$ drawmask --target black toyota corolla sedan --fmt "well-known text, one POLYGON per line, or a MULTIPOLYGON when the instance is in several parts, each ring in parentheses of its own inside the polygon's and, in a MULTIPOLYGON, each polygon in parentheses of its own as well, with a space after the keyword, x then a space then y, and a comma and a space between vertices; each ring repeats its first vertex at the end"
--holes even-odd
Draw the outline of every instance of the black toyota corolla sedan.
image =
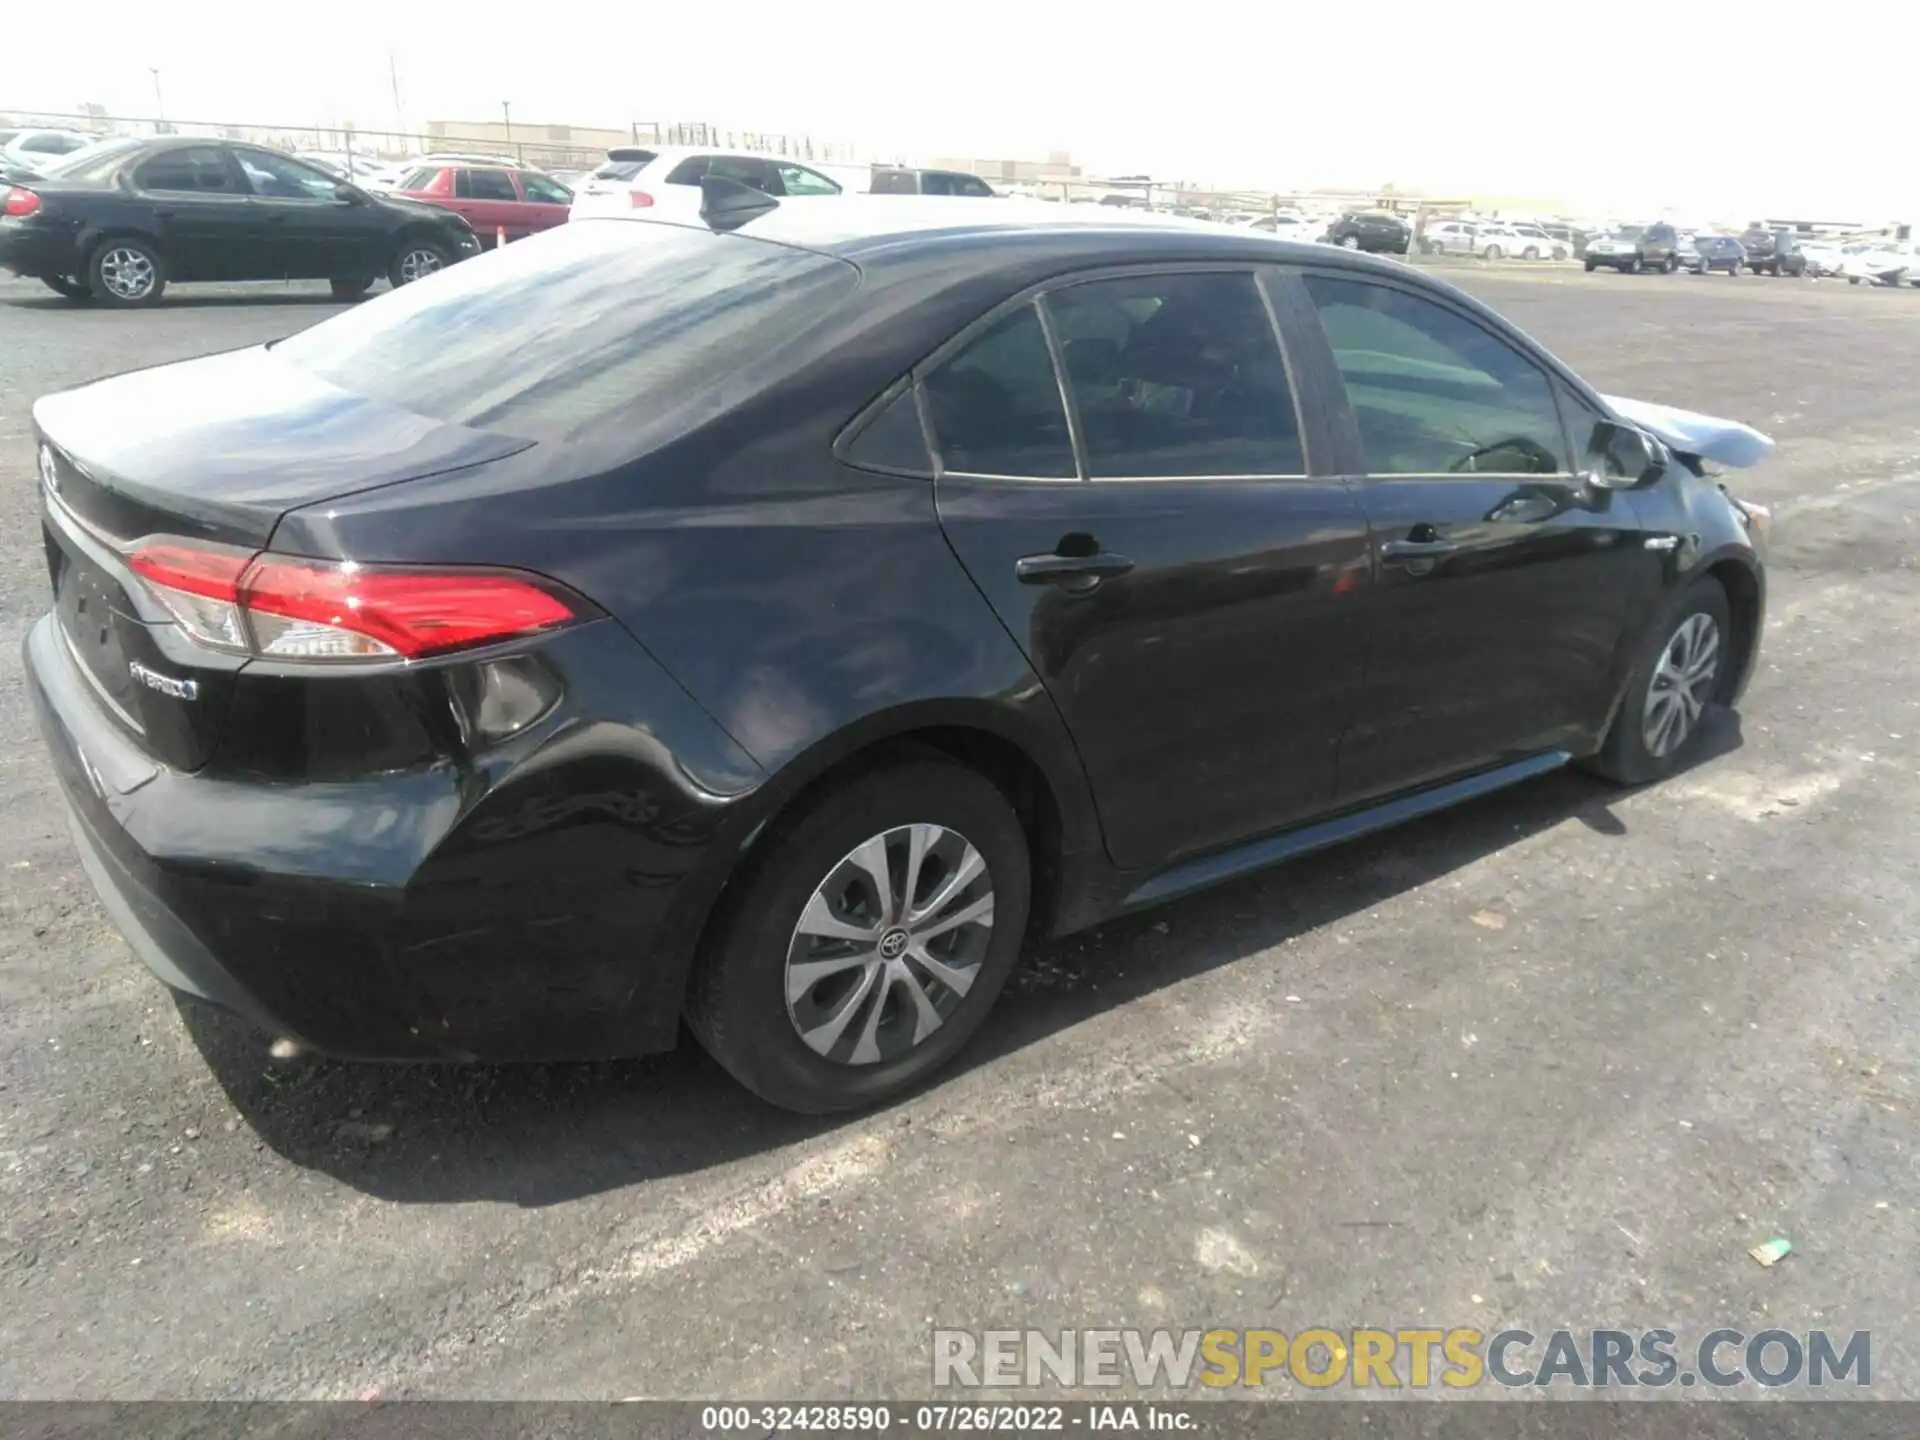
POLYGON ((137 954, 168 985, 250 1016, 271 1034, 346 1058, 542 1059, 636 1054, 671 1046, 682 1018, 734 1075, 774 1103, 815 1112, 881 1101, 941 1066, 981 1027, 1027 939, 1066 932, 1579 761, 1623 783, 1658 779, 1683 759, 1706 707, 1735 701, 1753 668, 1762 619, 1765 514, 1704 477, 1706 463, 1751 464, 1771 443, 1742 425, 1601 396, 1524 334, 1455 289, 1389 261, 1202 225, 998 202, 886 197, 782 202, 709 180, 703 222, 582 221, 461 265, 270 345, 120 376, 40 400, 34 410, 54 608, 26 640, 31 686, 89 876, 137 954))
POLYGON ((172 283, 310 279, 330 281, 337 298, 354 299, 384 276, 396 287, 480 252, 480 242, 466 219, 428 204, 369 192, 307 162, 260 146, 205 138, 106 140, 65 157, 41 175, 0 186, 0 267, 43 282, 65 298, 123 307, 151 306, 172 283))

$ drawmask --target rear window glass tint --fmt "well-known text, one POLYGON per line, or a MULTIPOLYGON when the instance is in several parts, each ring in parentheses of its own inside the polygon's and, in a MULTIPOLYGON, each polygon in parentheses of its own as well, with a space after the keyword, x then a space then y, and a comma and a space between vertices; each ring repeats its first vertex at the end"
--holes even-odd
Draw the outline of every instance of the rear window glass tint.
POLYGON ((644 155, 636 154, 626 158, 610 159, 604 162, 592 172, 592 178, 625 181, 633 180, 654 157, 650 154, 644 155))
POLYGON ((683 160, 670 171, 665 178, 666 183, 685 185, 698 185, 707 176, 711 158, 704 156, 697 156, 683 160))
POLYGON ((453 267, 426 284, 402 287, 377 304, 349 310, 276 345, 275 353, 342 388, 442 421, 536 439, 582 440, 667 424, 696 410, 709 413, 754 392, 764 374, 859 282, 857 272, 845 262, 800 250, 688 228, 604 221, 568 225, 453 267))
POLYGON ((1026 304, 990 327, 928 377, 925 388, 944 469, 955 472, 1052 479, 1075 479, 1077 471, 1057 375, 1036 311, 1026 304))
POLYGON ((863 467, 925 475, 931 474, 931 462, 920 420, 914 389, 910 385, 872 419, 845 450, 845 458, 851 463, 863 467))

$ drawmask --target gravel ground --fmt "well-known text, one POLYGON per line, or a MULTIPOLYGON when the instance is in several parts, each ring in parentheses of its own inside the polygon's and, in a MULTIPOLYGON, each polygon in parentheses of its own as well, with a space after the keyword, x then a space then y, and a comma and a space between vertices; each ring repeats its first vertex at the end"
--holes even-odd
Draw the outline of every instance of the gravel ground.
MULTIPOLYGON (((1033 958, 961 1071, 909 1103, 837 1124, 779 1116, 745 1097, 698 1053, 599 1066, 472 1069, 277 1065, 243 1026, 174 1004, 117 940, 78 870, 14 662, 0 676, 0 1394, 10 1398, 822 1396, 913 1396, 929 1386, 930 1325, 1394 1325, 1874 1330, 1874 1395, 1920 1399, 1920 1359, 1903 1324, 1919 1311, 1920 905, 1912 818, 1920 792, 1920 395, 1920 296, 1821 283, 1484 269, 1455 273, 1606 389, 1749 419, 1780 439, 1781 455, 1739 485, 1778 511, 1771 622, 1744 716, 1718 722, 1708 758, 1667 784, 1628 794, 1567 773, 1048 948, 1033 958), (1763 1270, 1745 1252, 1774 1234, 1792 1237, 1794 1254, 1763 1270)), ((1 281, 0 318, 0 642, 11 657, 46 600, 26 424, 33 396, 106 373, 288 334, 334 311, 327 299, 282 289, 181 295, 136 316, 71 308, 30 283, 1 281)))

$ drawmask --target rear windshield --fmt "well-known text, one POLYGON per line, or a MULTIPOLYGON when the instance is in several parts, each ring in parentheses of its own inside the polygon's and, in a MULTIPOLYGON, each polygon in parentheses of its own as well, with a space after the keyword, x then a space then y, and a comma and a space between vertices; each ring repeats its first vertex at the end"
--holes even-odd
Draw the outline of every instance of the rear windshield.
POLYGON ((781 348, 798 341, 858 284, 858 272, 846 262, 799 249, 687 227, 613 219, 572 223, 474 259, 329 319, 276 345, 275 353, 345 389, 437 420, 534 439, 577 440, 631 434, 697 410, 711 413, 751 392, 759 366, 779 364, 781 348))
POLYGON ((48 178, 56 177, 72 180, 95 180, 103 178, 113 170, 124 156, 141 148, 143 142, 132 136, 99 141, 71 152, 41 167, 41 174, 48 178))
POLYGON ((644 167, 656 157, 652 152, 638 151, 624 151, 620 157, 611 157, 592 172, 592 178, 626 181, 636 178, 644 167))

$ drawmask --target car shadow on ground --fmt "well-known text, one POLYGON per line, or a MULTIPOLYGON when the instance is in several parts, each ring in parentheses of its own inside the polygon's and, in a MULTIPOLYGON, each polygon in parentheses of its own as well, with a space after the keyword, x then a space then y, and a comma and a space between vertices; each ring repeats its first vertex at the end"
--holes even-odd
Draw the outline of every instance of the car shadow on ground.
MULTIPOLYGON (((685 1035, 675 1053, 646 1059, 563 1065, 363 1065, 306 1058, 283 1064, 270 1059, 263 1034, 220 1012, 183 1002, 187 1031, 246 1123, 279 1155, 379 1198, 414 1204, 490 1200, 537 1207, 706 1168, 833 1130, 849 1117, 801 1117, 777 1110, 743 1091, 685 1035)), ((985 1064, 1103 1012, 1350 916, 1568 820, 1624 841, 1630 832, 1611 807, 1622 790, 1569 769, 1075 936, 1033 947, 959 1069, 985 1064)), ((1742 745, 1738 717, 1722 710, 1707 723, 1688 768, 1711 762, 1742 745)))

